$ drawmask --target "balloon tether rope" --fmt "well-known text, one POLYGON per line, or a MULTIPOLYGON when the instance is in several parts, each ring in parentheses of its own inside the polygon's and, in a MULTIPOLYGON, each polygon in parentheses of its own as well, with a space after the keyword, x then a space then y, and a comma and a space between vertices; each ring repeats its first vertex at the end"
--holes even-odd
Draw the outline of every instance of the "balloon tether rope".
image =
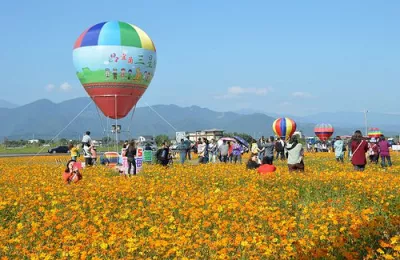
MULTIPOLYGON (((91 99, 90 102, 74 117, 62 130, 58 132, 56 136, 55 136, 51 139, 50 143, 54 141, 59 135, 73 123, 86 109, 91 105, 92 101, 91 99)), ((43 146, 42 149, 41 149, 33 156, 31 158, 27 163, 30 163, 33 159, 34 158, 38 155, 44 150, 45 146, 43 146)))
POLYGON ((162 116, 155 110, 146 102, 143 102, 154 112, 164 121, 176 131, 178 130, 162 116))

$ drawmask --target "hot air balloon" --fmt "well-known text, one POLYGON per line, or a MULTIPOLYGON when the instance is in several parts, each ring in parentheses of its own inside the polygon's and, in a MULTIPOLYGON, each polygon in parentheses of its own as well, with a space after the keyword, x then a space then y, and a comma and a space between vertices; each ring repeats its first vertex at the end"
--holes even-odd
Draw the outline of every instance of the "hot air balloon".
POLYGON ((368 135, 367 133, 368 137, 373 138, 378 138, 382 136, 382 132, 378 129, 380 128, 369 128, 368 135))
POLYGON ((334 129, 331 124, 320 123, 322 124, 317 124, 314 129, 315 135, 322 141, 326 141, 331 137, 334 132, 334 129))
POLYGON ((77 73, 79 79, 85 90, 105 116, 110 118, 117 119, 125 117, 136 104, 148 87, 154 74, 156 66, 156 49, 150 37, 142 30, 134 25, 118 21, 109 21, 96 24, 84 31, 75 42, 73 53, 73 60, 77 73))
POLYGON ((296 124, 292 119, 288 118, 279 118, 275 120, 272 125, 272 128, 276 135, 284 139, 289 139, 293 134, 296 130, 296 124))

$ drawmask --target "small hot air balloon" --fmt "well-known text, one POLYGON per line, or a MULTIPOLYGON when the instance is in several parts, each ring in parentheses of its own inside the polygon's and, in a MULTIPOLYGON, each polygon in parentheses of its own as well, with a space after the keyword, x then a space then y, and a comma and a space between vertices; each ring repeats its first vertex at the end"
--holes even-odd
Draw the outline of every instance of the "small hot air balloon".
POLYGON ((314 129, 315 135, 322 141, 326 141, 331 137, 334 132, 334 129, 331 124, 320 123, 322 124, 317 124, 314 129))
POLYGON ((106 117, 117 119, 125 117, 136 104, 148 87, 154 74, 156 66, 156 49, 150 37, 142 30, 134 25, 118 21, 109 21, 96 24, 83 32, 75 42, 73 53, 73 60, 77 73, 78 78, 88 94, 106 117))
POLYGON ((368 137, 373 138, 378 138, 382 136, 382 132, 378 129, 380 128, 369 128, 368 135, 367 133, 368 137))
POLYGON ((279 118, 275 120, 272 125, 272 128, 276 135, 286 140, 290 138, 296 130, 296 124, 292 119, 288 118, 279 118))

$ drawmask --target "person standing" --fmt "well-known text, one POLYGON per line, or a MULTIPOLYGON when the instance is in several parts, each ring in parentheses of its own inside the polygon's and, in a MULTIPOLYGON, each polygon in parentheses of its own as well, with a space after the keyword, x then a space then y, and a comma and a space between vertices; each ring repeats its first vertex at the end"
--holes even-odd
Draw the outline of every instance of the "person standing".
POLYGON ((204 143, 203 142, 201 138, 199 138, 197 145, 198 162, 201 163, 203 163, 204 156, 206 144, 204 143))
POLYGON ((274 150, 275 146, 274 142, 274 138, 275 137, 271 136, 267 139, 267 141, 264 145, 264 152, 265 156, 263 159, 263 163, 271 165, 273 164, 274 154, 274 150))
POLYGON ((189 160, 193 159, 191 157, 191 151, 192 145, 189 139, 189 135, 186 140, 185 139, 184 143, 186 147, 186 154, 187 158, 185 158, 189 160))
POLYGON ((348 158, 349 161, 351 161, 352 155, 351 144, 352 146, 352 141, 351 139, 347 141, 348 158))
POLYGON ((201 161, 205 164, 208 163, 209 159, 209 143, 208 139, 204 138, 203 139, 203 143, 205 144, 204 151, 203 161, 201 161))
POLYGON ((92 161, 91 146, 89 146, 87 142, 85 142, 83 148, 83 152, 85 160, 85 166, 92 166, 92 161))
POLYGON ((284 160, 285 156, 284 153, 284 149, 285 145, 282 139, 278 137, 276 142, 275 145, 276 155, 277 153, 276 159, 284 160))
POLYGON ((242 150, 243 150, 240 144, 239 143, 235 143, 231 146, 233 147, 232 152, 232 160, 235 164, 239 161, 240 165, 242 163, 241 156, 242 150))
POLYGON ((385 137, 382 135, 379 142, 379 147, 381 159, 381 165, 382 167, 386 167, 386 160, 388 163, 388 167, 392 166, 391 158, 390 156, 389 149, 390 145, 388 141, 386 141, 385 137))
POLYGON ((215 163, 216 163, 217 151, 217 145, 214 138, 213 140, 212 138, 210 145, 209 143, 210 157, 210 162, 215 163))
POLYGON ((334 148, 336 160, 343 163, 344 161, 344 151, 343 153, 344 148, 344 144, 343 139, 342 141, 339 135, 338 137, 337 135, 336 140, 334 143, 334 148))
POLYGON ((360 130, 356 130, 352 138, 351 146, 352 156, 351 160, 355 170, 358 171, 364 171, 366 163, 367 163, 365 154, 368 150, 368 144, 363 138, 362 134, 360 130))
POLYGON ((257 154, 258 156, 258 154, 261 150, 259 148, 256 140, 254 139, 252 139, 251 147, 250 150, 252 154, 257 154))
POLYGON ((78 155, 79 155, 79 151, 77 147, 71 143, 72 144, 69 144, 68 148, 70 151, 71 160, 76 161, 77 161, 78 155))
POLYGON ((179 152, 180 160, 181 164, 184 164, 186 157, 187 151, 187 147, 185 143, 184 139, 181 139, 181 140, 178 146, 177 145, 177 149, 179 152))
POLYGON ((91 161, 92 165, 96 165, 97 161, 97 150, 95 146, 93 145, 92 145, 90 150, 91 156, 91 161))
POLYGON ((264 148, 265 140, 263 135, 258 141, 257 145, 258 145, 259 152, 258 153, 258 157, 260 161, 262 161, 264 156, 264 148))
POLYGON ((233 143, 234 142, 230 141, 228 143, 228 161, 231 163, 233 159, 233 143))
POLYGON ((298 140, 297 135, 293 135, 290 139, 288 144, 287 144, 288 162, 287 160, 289 172, 290 171, 299 171, 304 172, 304 159, 303 161, 304 153, 303 148, 301 143, 298 142, 298 140))
POLYGON ((90 135, 91 134, 90 131, 86 131, 85 134, 82 139, 82 149, 85 145, 90 146, 92 145, 92 141, 90 135))
POLYGON ((164 142, 163 144, 162 142, 162 147, 158 150, 156 155, 158 160, 163 166, 167 166, 169 162, 169 149, 168 145, 164 142))
POLYGON ((135 159, 136 155, 136 151, 135 142, 132 140, 129 144, 126 151, 126 155, 128 163, 128 174, 130 177, 131 173, 131 166, 133 166, 133 175, 136 175, 136 161, 135 159))
POLYGON ((219 149, 221 157, 221 162, 227 163, 228 158, 228 154, 229 148, 227 143, 224 139, 223 142, 219 147, 219 149))
POLYGON ((375 138, 371 138, 369 145, 369 151, 368 151, 370 159, 370 162, 373 163, 377 164, 379 159, 379 147, 375 138))

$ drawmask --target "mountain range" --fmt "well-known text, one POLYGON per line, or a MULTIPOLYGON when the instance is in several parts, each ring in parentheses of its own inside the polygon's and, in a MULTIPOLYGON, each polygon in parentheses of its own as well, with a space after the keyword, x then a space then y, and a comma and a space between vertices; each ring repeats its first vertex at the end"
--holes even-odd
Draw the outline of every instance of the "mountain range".
POLYGON ((15 108, 19 106, 17 105, 2 99, 0 99, 0 108, 15 108))
MULTIPOLYGON (((50 139, 54 137, 80 139, 86 130, 90 130, 94 138, 101 138, 110 133, 111 124, 115 124, 115 120, 108 119, 103 116, 89 98, 77 98, 58 103, 54 103, 49 100, 43 99, 22 106, 12 107, 0 107, 0 119, 3 123, 0 129, 0 139, 25 139, 37 138, 50 139)), ((151 107, 138 107, 133 115, 131 113, 117 123, 122 125, 121 138, 125 139, 142 135, 151 135, 166 134, 173 137, 176 131, 195 131, 214 128, 222 129, 228 132, 244 132, 256 137, 263 135, 268 136, 273 134, 271 126, 276 117, 286 115, 272 114, 268 115, 260 112, 254 113, 250 111, 243 112, 239 111, 233 112, 219 112, 197 106, 181 107, 174 105, 155 105, 151 107)), ((328 122, 335 126, 335 135, 349 135, 356 129, 365 130, 363 113, 351 112, 337 112, 335 113, 320 113, 304 117, 290 116, 297 122, 297 129, 302 131, 305 135, 312 136, 315 123, 328 122)), ((400 128, 400 115, 394 115, 374 113, 368 113, 368 120, 383 131, 387 135, 397 135, 400 128)))

